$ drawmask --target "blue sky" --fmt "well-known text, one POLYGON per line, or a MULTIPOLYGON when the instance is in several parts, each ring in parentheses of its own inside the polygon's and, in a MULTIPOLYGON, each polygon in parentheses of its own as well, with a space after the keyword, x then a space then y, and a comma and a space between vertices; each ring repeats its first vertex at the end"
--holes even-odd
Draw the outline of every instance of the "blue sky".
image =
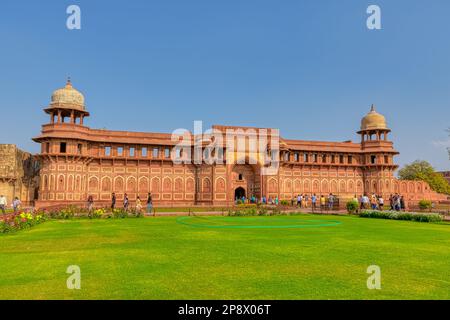
POLYGON ((438 170, 450 169, 446 146, 450 146, 446 128, 450 127, 450 24, 448 20, 450 0, 415 1, 411 0, 382 1, 345 0, 299 1, 254 0, 66 1, 18 1, 2 0, 0 14, 0 143, 14 143, 27 150, 37 153, 38 147, 30 138, 39 134, 41 125, 49 120, 41 109, 48 104, 52 91, 64 85, 67 76, 71 76, 74 86, 84 94, 91 117, 86 122, 90 127, 153 132, 171 132, 177 128, 192 129, 194 120, 203 120, 206 127, 215 124, 238 125, 280 128, 282 137, 296 139, 342 141, 349 139, 356 141, 360 121, 374 102, 378 111, 386 116, 396 148, 401 153, 396 160, 401 165, 416 159, 429 160, 438 170), (66 29, 66 7, 71 4, 79 4, 82 14, 82 30, 66 29), (379 4, 382 15, 382 30, 367 30, 366 25, 368 4, 379 4))

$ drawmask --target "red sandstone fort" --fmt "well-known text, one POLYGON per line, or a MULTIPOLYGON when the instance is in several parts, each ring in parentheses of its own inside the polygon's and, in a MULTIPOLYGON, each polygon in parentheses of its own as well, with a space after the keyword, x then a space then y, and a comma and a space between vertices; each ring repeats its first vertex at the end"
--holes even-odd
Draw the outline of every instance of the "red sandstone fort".
MULTIPOLYGON (((178 141, 174 141, 173 134, 132 132, 93 129, 84 125, 84 120, 89 114, 85 107, 84 96, 68 81, 65 87, 57 90, 52 95, 50 105, 44 110, 49 116, 49 123, 43 125, 41 134, 32 140, 41 144, 41 151, 38 156, 41 162, 39 195, 36 205, 40 207, 67 204, 85 204, 87 197, 92 195, 97 205, 110 203, 111 193, 115 191, 118 201, 127 193, 132 202, 138 195, 144 200, 151 191, 155 205, 231 205, 237 196, 269 197, 290 200, 298 194, 334 194, 343 199, 351 198, 355 195, 377 193, 387 198, 391 193, 401 193, 408 202, 416 202, 421 199, 444 200, 446 196, 433 192, 425 182, 397 180, 393 175, 397 167, 393 157, 398 154, 388 136, 390 132, 383 116, 372 109, 362 120, 358 133, 361 137, 360 143, 292 140, 280 138, 274 141, 275 129, 213 126, 213 131, 224 136, 221 143, 223 163, 195 163, 191 161, 173 162, 173 154, 178 141), (268 138, 267 148, 264 152, 273 162, 269 164, 257 154, 230 146, 226 133, 230 128, 239 133, 232 138, 244 139, 246 147, 253 136, 260 137, 264 133, 268 138), (276 162, 276 170, 263 171, 276 162)), ((209 142, 203 140, 199 148, 204 148, 209 142)), ((194 146, 186 146, 193 149, 191 154, 195 153, 194 146)), ((178 157, 183 157, 183 152, 178 152, 178 157)))

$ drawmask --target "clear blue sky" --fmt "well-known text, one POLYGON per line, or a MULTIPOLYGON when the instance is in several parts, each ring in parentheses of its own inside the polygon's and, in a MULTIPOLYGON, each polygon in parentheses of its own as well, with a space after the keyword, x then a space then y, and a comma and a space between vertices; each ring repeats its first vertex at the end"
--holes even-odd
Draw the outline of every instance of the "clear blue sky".
POLYGON ((84 93, 91 116, 86 123, 93 127, 136 131, 171 132, 177 128, 192 129, 192 120, 203 120, 207 127, 213 124, 243 125, 280 128, 283 137, 313 140, 343 141, 349 139, 356 140, 361 117, 365 115, 373 102, 387 118, 395 145, 401 154, 396 160, 400 165, 418 159, 428 160, 438 169, 450 169, 450 163, 446 150, 449 140, 446 130, 450 124, 450 0, 411 1, 349 0, 295 1, 257 0, 61 1, 42 1, 2 0, 0 14, 0 143, 14 143, 27 150, 37 152, 39 147, 30 139, 40 133, 40 125, 49 120, 41 109, 48 104, 52 91, 64 85, 67 75, 71 76, 74 86, 84 93), (366 28, 366 9, 369 4, 378 4, 382 11, 382 30, 372 32, 366 28), (80 5, 82 13, 82 30, 66 29, 66 7, 71 4, 80 5))

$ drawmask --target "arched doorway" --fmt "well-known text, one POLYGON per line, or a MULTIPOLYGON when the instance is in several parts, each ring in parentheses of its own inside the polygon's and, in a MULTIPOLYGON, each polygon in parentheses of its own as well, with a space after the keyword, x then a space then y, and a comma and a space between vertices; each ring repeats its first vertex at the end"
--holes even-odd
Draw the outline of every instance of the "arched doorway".
POLYGON ((235 199, 241 199, 241 198, 246 196, 246 194, 244 193, 246 193, 244 188, 243 187, 239 187, 235 189, 235 199))

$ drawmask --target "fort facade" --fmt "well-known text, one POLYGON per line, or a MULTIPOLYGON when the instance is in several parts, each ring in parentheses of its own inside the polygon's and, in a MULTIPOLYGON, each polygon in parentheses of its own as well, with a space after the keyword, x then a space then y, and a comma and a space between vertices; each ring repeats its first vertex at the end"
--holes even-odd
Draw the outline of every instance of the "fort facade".
POLYGON ((389 138, 390 130, 383 115, 379 114, 374 107, 363 117, 359 131, 360 142, 332 142, 283 139, 277 129, 222 126, 213 126, 209 134, 125 132, 90 128, 84 124, 84 119, 90 115, 85 106, 83 95, 73 87, 69 80, 64 88, 56 90, 52 95, 50 105, 44 109, 49 116, 49 122, 43 125, 41 134, 32 140, 41 144, 41 151, 37 156, 41 163, 38 207, 67 204, 85 204, 87 197, 92 195, 97 205, 109 205, 112 191, 116 194, 119 203, 126 193, 132 202, 139 196, 144 200, 151 191, 155 205, 167 206, 200 205, 216 206, 231 205, 237 197, 250 196, 290 200, 300 194, 333 194, 343 199, 352 198, 356 195, 376 193, 386 198, 393 193, 401 193, 408 202, 416 202, 422 199, 443 200, 447 197, 433 192, 426 182, 418 181, 400 181, 395 178, 394 173, 397 168, 394 157, 398 154, 389 138), (200 153, 202 160, 195 159, 195 155, 200 153), (215 161, 207 161, 208 156, 215 161))

